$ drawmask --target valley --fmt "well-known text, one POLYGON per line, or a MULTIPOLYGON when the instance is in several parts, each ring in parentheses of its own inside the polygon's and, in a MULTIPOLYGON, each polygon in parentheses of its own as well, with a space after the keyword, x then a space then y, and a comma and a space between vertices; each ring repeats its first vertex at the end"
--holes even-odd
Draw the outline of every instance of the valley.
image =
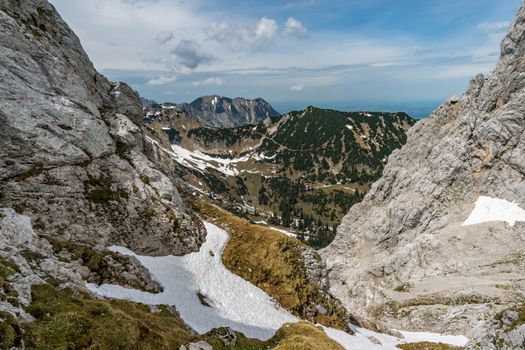
POLYGON ((361 201, 373 182, 379 177, 390 153, 406 143, 406 132, 416 122, 405 113, 345 112, 308 107, 302 111, 291 112, 283 116, 268 118, 256 125, 246 125, 234 128, 213 128, 205 126, 193 117, 167 104, 151 104, 145 107, 145 131, 179 166, 178 173, 194 190, 207 195, 209 199, 233 212, 254 222, 285 228, 313 247, 321 248, 330 243, 335 234, 335 229, 351 206, 361 201))

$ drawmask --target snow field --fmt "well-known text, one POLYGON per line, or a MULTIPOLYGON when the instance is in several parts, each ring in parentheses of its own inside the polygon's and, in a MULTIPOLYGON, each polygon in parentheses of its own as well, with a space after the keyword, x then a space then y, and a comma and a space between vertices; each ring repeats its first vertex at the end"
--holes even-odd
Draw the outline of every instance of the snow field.
MULTIPOLYGON (((208 234, 205 242, 198 252, 178 257, 174 256, 154 257, 137 255, 125 247, 111 246, 110 250, 126 255, 136 257, 150 272, 155 280, 163 286, 163 292, 155 294, 115 285, 104 284, 100 286, 91 283, 85 284, 89 290, 107 298, 122 299, 150 305, 171 305, 176 308, 184 322, 197 332, 203 334, 216 327, 229 327, 250 337, 265 340, 270 338, 286 323, 298 323, 299 319, 284 309, 274 301, 262 290, 226 269, 221 260, 222 252, 228 241, 229 237, 225 231, 208 222, 204 222, 208 234), (197 293, 201 295, 208 306, 202 304, 197 293)), ((462 336, 442 336, 438 334, 403 332, 405 340, 359 328, 354 326, 355 336, 333 328, 323 327, 328 336, 339 343, 346 349, 356 350, 375 349, 396 349, 395 345, 411 341, 438 341, 453 345, 464 345, 469 340, 462 336), (372 337, 382 343, 378 345, 372 341, 372 337)))

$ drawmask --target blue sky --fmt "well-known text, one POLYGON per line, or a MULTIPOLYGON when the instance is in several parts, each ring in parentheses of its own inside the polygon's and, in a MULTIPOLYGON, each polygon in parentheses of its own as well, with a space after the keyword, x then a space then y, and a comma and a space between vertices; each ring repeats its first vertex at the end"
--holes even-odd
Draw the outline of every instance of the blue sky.
POLYGON ((217 94, 227 96, 264 97, 282 112, 312 104, 320 106, 344 109, 425 110, 433 108, 441 101, 464 90, 469 80, 478 73, 490 73, 497 61, 500 43, 522 0, 345 0, 236 1, 232 0, 50 0, 80 38, 96 67, 111 79, 127 81, 145 97, 163 101, 184 102, 202 95, 217 94))

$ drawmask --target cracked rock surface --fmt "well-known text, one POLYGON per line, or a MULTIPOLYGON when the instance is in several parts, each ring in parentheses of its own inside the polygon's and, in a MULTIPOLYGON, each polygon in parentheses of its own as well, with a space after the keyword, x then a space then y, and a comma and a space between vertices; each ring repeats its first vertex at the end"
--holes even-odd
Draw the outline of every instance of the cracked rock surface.
MULTIPOLYGON (((468 226, 461 225, 473 209, 476 201, 481 195, 504 199, 525 208, 525 9, 523 5, 501 45, 501 57, 495 70, 488 78, 478 74, 463 95, 449 99, 428 118, 419 122, 409 131, 407 144, 390 156, 381 179, 375 183, 363 202, 353 207, 343 220, 334 242, 321 252, 329 267, 331 292, 364 324, 377 324, 388 329, 403 329, 464 334, 472 339, 472 346, 492 349, 497 343, 495 336, 487 334, 496 312, 525 301, 525 223, 519 222, 512 227, 501 221, 468 226)), ((522 329, 512 334, 513 340, 507 343, 520 343, 516 338, 522 329)))
POLYGON ((142 107, 138 94, 125 84, 110 82, 96 71, 81 46, 79 40, 50 4, 43 0, 2 0, 0 4, 0 146, 0 208, 11 208, 31 218, 35 231, 39 234, 99 247, 115 244, 125 246, 140 254, 159 255, 179 255, 198 250, 204 239, 204 231, 199 219, 184 205, 173 182, 174 175, 162 170, 143 152, 142 107))

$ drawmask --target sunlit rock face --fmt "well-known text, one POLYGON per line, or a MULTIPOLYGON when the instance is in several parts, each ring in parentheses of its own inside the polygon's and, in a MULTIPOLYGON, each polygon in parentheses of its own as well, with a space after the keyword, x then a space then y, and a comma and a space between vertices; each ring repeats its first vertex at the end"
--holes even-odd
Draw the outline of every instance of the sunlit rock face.
POLYGON ((501 45, 501 58, 495 70, 488 78, 481 75, 472 80, 467 91, 460 96, 449 99, 428 118, 419 122, 409 131, 407 144, 389 157, 382 178, 375 183, 363 202, 353 207, 342 221, 335 241, 321 253, 330 267, 331 290, 362 323, 377 323, 379 327, 403 329, 427 329, 443 332, 459 332, 479 341, 487 350, 497 343, 497 337, 488 331, 496 312, 524 301, 525 223, 516 218, 509 221, 504 218, 462 226, 473 210, 480 196, 507 201, 520 214, 525 207, 525 9, 522 7, 501 45))
POLYGON ((185 208, 173 183, 171 173, 162 173, 143 151, 142 118, 142 106, 137 93, 123 83, 111 83, 95 70, 76 36, 47 1, 39 0, 18 1, 7 0, 0 2, 0 159, 0 207, 12 208, 30 217, 38 233, 103 247, 110 243, 125 245, 145 254, 182 254, 197 250, 204 238, 199 220, 185 208))

